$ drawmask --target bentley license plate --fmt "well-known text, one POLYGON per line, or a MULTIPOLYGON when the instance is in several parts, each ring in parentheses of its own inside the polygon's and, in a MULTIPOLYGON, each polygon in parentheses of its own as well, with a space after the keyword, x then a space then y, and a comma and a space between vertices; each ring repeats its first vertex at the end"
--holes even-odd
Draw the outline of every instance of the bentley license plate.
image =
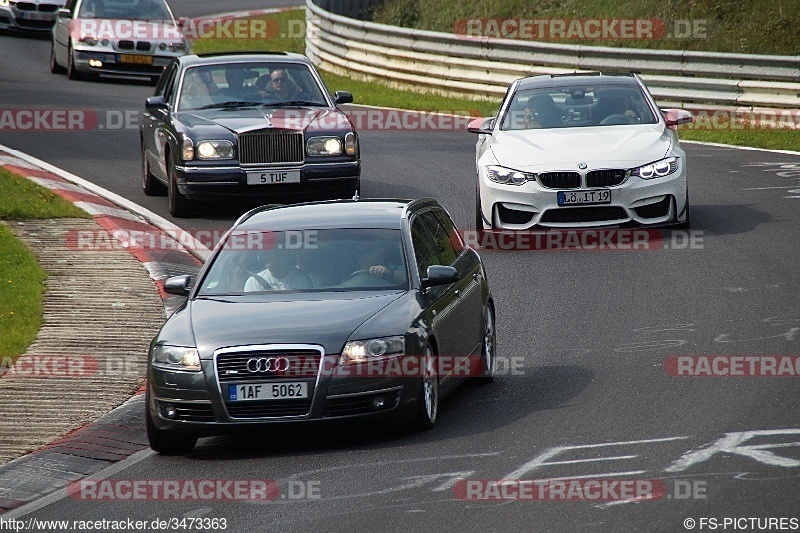
POLYGON ((308 397, 308 387, 306 382, 283 382, 279 383, 241 383, 228 385, 228 401, 270 400, 277 399, 302 399, 308 397))
POLYGON ((298 183, 301 181, 300 170, 283 171, 277 170, 275 171, 269 171, 247 172, 247 185, 271 184, 298 183))
POLYGON ((611 202, 611 191, 608 189, 594 189, 592 190, 560 191, 557 194, 557 202, 559 206, 570 205, 579 205, 606 204, 611 202))

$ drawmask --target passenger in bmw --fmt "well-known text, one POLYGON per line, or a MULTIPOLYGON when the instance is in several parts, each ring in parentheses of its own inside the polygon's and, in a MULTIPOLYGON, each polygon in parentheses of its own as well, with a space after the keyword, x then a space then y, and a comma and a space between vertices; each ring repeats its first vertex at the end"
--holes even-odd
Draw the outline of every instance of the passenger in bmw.
POLYGON ((255 276, 251 276, 244 285, 244 292, 279 290, 299 290, 312 288, 312 284, 308 275, 297 267, 297 257, 294 251, 282 249, 275 249, 266 253, 266 268, 255 276))

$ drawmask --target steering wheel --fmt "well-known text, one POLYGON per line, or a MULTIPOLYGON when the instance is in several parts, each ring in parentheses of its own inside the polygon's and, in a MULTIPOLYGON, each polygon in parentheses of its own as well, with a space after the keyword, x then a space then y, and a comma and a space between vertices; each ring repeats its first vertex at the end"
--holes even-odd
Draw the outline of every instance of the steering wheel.
POLYGON ((600 121, 599 125, 628 125, 635 124, 638 122, 636 119, 625 114, 613 114, 606 117, 600 121))
POLYGON ((369 269, 360 269, 355 271, 348 275, 345 281, 353 278, 358 276, 367 275, 373 277, 379 278, 381 276, 374 276, 371 274, 369 269))

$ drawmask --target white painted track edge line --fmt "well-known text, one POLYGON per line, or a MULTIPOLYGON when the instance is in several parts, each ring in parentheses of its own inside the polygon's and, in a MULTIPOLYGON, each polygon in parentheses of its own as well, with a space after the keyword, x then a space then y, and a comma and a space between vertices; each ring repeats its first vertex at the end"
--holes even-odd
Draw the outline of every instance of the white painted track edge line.
POLYGON ((157 228, 171 235, 188 235, 193 242, 191 247, 182 247, 188 252, 200 260, 205 261, 210 255, 211 251, 202 243, 175 224, 138 204, 89 181, 28 154, 0 144, 0 149, 26 162, 37 166, 85 189, 129 211, 138 215, 157 228))

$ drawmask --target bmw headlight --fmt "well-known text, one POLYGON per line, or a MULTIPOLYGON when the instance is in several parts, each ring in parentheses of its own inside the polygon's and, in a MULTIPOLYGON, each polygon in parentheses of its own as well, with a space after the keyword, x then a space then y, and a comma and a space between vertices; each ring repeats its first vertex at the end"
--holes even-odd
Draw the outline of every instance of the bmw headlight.
POLYGON ((393 336, 391 337, 386 337, 363 340, 351 341, 347 342, 340 357, 340 364, 348 364, 364 362, 378 358, 392 356, 403 355, 405 352, 405 338, 402 336, 393 336))
POLYGON ((498 183, 512 185, 521 185, 528 181, 536 181, 536 174, 518 171, 498 166, 489 166, 487 169, 489 179, 498 183))
POLYGON ((629 170, 629 175, 638 176, 644 179, 649 179, 667 176, 677 171, 678 167, 678 158, 674 157, 670 157, 636 168, 629 170))
POLYGON ((151 356, 153 365, 164 369, 173 370, 197 371, 201 370, 199 354, 196 348, 192 347, 175 346, 167 345, 157 345, 152 348, 151 356))
POLYGON ((307 155, 338 155, 342 153, 343 145, 342 140, 337 137, 314 137, 309 139, 306 146, 307 155))
POLYGON ((233 144, 229 141, 221 140, 223 141, 201 141, 196 144, 196 152, 199 159, 229 159, 233 158, 233 144))

